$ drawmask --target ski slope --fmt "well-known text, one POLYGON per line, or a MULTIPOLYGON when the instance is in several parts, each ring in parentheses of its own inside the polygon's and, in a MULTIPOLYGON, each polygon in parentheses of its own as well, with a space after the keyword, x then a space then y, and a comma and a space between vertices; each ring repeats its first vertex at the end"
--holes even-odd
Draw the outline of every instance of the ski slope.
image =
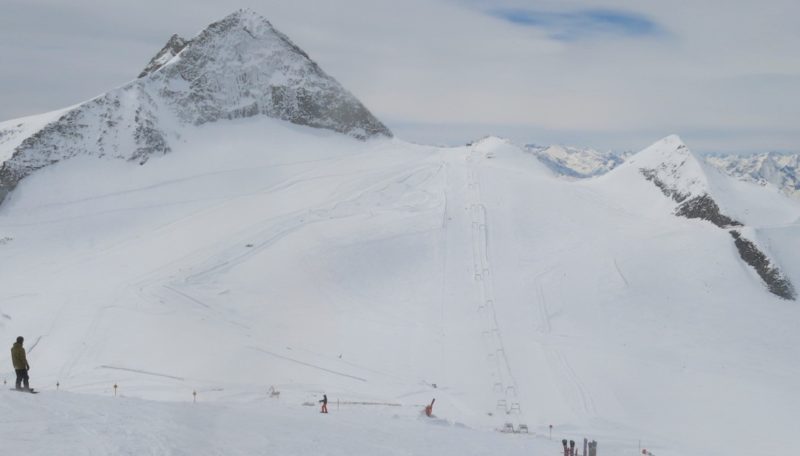
POLYGON ((156 402, 124 397, 104 397, 63 392, 47 392, 34 396, 0 390, 0 410, 6 418, 0 430, 4 450, 11 454, 23 451, 32 455, 68 454, 77 456, 101 454, 172 455, 189 455, 208 454, 238 456, 258 454, 302 455, 315 454, 338 455, 369 454, 395 455, 424 454, 454 455, 481 454, 525 455, 535 451, 545 454, 555 452, 560 443, 542 436, 485 432, 442 419, 429 419, 397 407, 381 407, 333 406, 328 415, 319 414, 316 407, 301 407, 277 400, 255 397, 246 403, 238 402, 190 403, 156 402))
MULTIPOLYGON (((620 454, 636 454, 640 442, 657 455, 762 455, 789 447, 800 406, 797 327, 800 317, 797 303, 770 295, 754 271, 741 261, 728 233, 707 222, 675 217, 674 203, 633 169, 620 167, 599 178, 573 182, 560 179, 533 156, 496 137, 463 147, 437 148, 387 138, 361 142, 340 134, 254 117, 186 129, 170 154, 151 158, 145 166, 80 156, 45 168, 22 180, 0 209, 0 339, 25 335, 33 385, 45 391, 37 396, 2 394, 3 434, 18 452, 45 454, 57 443, 69 454, 79 454, 87 444, 104 453, 185 454, 309 454, 547 454, 557 451, 560 438, 598 440, 601 448, 620 454), (352 406, 319 420, 313 406, 324 392, 333 401, 384 404, 352 406), (418 418, 419 410, 435 396, 440 428, 418 418), (529 425, 533 437, 492 432, 507 422, 529 425), (75 431, 64 441, 59 426, 71 423, 75 431), (271 385, 282 392, 272 403, 266 391, 271 385), (116 383, 126 398, 109 399, 116 383), (189 403, 195 390, 203 405, 189 403), (552 423, 556 440, 545 440, 552 423), (141 442, 152 431, 155 444, 141 442), (118 426, 132 431, 115 436, 118 426)), ((795 285, 800 278, 800 206, 770 190, 736 182, 748 199, 725 198, 725 207, 744 215, 795 285)), ((11 380, 9 353, 0 355, 0 375, 11 380)))

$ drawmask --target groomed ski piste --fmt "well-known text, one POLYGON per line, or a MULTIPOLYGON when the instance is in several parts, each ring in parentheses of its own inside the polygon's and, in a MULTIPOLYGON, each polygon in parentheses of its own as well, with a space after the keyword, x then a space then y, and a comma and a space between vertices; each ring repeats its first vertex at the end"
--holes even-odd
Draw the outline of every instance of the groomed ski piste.
MULTIPOLYGON (((110 454, 551 455, 561 450, 561 438, 597 440, 600 455, 641 454, 641 446, 659 456, 773 454, 791 447, 800 407, 799 305, 769 293, 758 275, 741 260, 729 234, 707 221, 674 216, 675 203, 640 173, 638 165, 672 153, 682 144, 677 137, 666 138, 606 175, 583 181, 561 180, 532 155, 499 138, 486 138, 464 147, 440 148, 381 138, 363 142, 338 134, 258 117, 187 128, 169 154, 151 158, 145 166, 119 160, 78 157, 44 168, 24 179, 0 207, 0 337, 9 345, 23 334, 37 396, 0 390, 0 441, 7 454, 110 454), (496 432, 507 423, 528 425, 529 434, 496 432), (420 410, 435 397, 434 418, 423 417, 420 410), (323 392, 330 398, 328 415, 318 413, 323 392)), ((727 192, 716 196, 741 221, 794 283, 800 285, 800 207, 773 188, 731 181, 698 167, 687 182, 727 192)), ((13 384, 9 351, 0 354, 0 375, 13 384)))

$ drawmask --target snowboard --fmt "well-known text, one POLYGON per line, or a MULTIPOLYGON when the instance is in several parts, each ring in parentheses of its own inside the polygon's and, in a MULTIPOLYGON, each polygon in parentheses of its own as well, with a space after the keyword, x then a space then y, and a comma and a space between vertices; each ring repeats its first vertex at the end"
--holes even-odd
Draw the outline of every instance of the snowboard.
POLYGON ((37 391, 32 388, 27 390, 23 389, 10 388, 11 391, 21 392, 33 394, 37 394, 40 392, 38 391, 37 391))

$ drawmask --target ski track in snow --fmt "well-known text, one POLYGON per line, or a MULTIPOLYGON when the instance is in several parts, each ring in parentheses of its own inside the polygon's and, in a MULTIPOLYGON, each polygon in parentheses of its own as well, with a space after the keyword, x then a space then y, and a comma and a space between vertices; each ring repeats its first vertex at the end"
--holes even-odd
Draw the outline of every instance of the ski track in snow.
MULTIPOLYGON (((195 297, 190 292, 191 287, 202 285, 246 262, 287 236, 312 224, 359 215, 365 210, 359 203, 367 197, 385 191, 392 185, 405 183, 417 179, 416 186, 443 172, 444 167, 442 163, 420 165, 410 171, 404 166, 387 168, 366 177, 373 182, 366 187, 357 184, 349 194, 332 195, 329 202, 277 217, 272 216, 240 229, 237 233, 202 249, 193 252, 179 260, 170 262, 146 274, 133 283, 132 287, 145 306, 140 305, 130 311, 151 313, 171 313, 177 311, 176 303, 187 302, 187 308, 205 314, 211 314, 216 319, 249 330, 248 324, 230 319, 228 315, 195 297)), ((255 349, 282 359, 359 381, 367 381, 362 377, 333 370, 305 361, 284 356, 259 348, 255 349)), ((167 224, 172 227, 192 224, 198 216, 208 216, 218 209, 223 209, 227 204, 219 204, 193 213, 167 224)), ((285 190, 298 183, 319 179, 321 176, 311 176, 305 179, 297 178, 269 188, 271 192, 285 190)), ((104 308, 95 315, 87 331, 87 335, 94 334, 103 316, 104 308)), ((68 377, 73 367, 82 356, 82 351, 70 363, 65 373, 68 377)), ((112 248, 119 248, 125 243, 120 243, 112 248)), ((359 173, 348 173, 357 177, 359 173)), ((329 177, 334 174, 328 174, 322 177, 329 177)), ((99 253, 107 254, 107 250, 99 253)))
POLYGON ((493 291, 493 279, 489 251, 488 219, 486 207, 481 201, 478 169, 482 155, 471 146, 465 159, 467 178, 467 202, 470 215, 471 238, 474 282, 477 290, 478 311, 484 320, 484 328, 482 338, 487 351, 487 358, 494 368, 490 375, 494 380, 493 392, 496 400, 495 411, 500 410, 507 416, 514 415, 518 423, 525 418, 518 397, 519 387, 509 364, 502 333, 495 309, 495 299, 493 291))
MULTIPOLYGON (((496 396, 499 409, 504 408, 507 415, 518 412, 517 421, 523 420, 525 416, 519 401, 519 388, 512 372, 497 315, 496 308, 497 303, 493 293, 493 281, 492 270, 489 259, 489 224, 486 207, 481 201, 479 175, 479 167, 482 162, 482 155, 474 149, 468 159, 468 190, 472 203, 471 207, 473 235, 473 267, 481 302, 478 310, 488 317, 486 344, 489 352, 487 356, 497 364, 496 375, 499 380, 495 385, 496 396)), ((551 316, 541 279, 553 269, 540 274, 534 278, 538 292, 537 301, 539 322, 535 329, 540 333, 540 337, 535 338, 548 363, 549 370, 557 376, 559 385, 569 404, 577 411, 591 416, 598 414, 593 399, 564 354, 546 340, 552 335, 551 316)), ((629 214, 624 208, 608 204, 609 208, 620 213, 629 214)), ((584 199, 591 199, 594 203, 597 198, 590 194, 584 199)))
POLYGON ((306 362, 293 358, 282 355, 257 347, 248 347, 251 349, 274 357, 321 371, 362 382, 368 382, 366 378, 356 376, 326 368, 321 366, 306 362))
POLYGON ((144 370, 115 366, 105 365, 101 365, 97 368, 106 369, 124 371, 140 374, 159 377, 182 381, 186 380, 182 377, 175 376, 161 373, 157 373, 144 370))

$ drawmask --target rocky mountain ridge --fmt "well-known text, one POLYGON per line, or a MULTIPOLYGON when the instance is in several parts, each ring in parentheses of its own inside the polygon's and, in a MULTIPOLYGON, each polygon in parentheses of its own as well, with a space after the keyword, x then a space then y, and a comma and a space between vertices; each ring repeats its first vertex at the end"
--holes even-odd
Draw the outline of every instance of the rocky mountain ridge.
POLYGON ((758 230, 748 225, 748 220, 759 225, 764 223, 746 211, 733 213, 733 204, 726 204, 738 199, 735 190, 721 173, 696 156, 677 135, 670 135, 631 157, 614 172, 640 173, 644 178, 652 183, 667 197, 676 202, 673 212, 675 216, 706 221, 729 233, 742 260, 756 272, 770 292, 786 300, 796 300, 797 294, 793 285, 774 258, 760 242, 758 230))
POLYGON ((0 165, 0 202, 26 176, 39 169, 78 155, 116 158, 144 164, 150 157, 170 153, 171 143, 179 140, 182 129, 217 121, 258 116, 265 116, 305 126, 332 130, 362 140, 378 137, 392 137, 391 131, 369 112, 354 96, 328 75, 303 51, 262 17, 250 10, 242 9, 209 26, 194 38, 187 41, 174 34, 134 81, 60 113, 57 119, 31 129, 27 123, 36 124, 36 118, 14 120, 0 123, 0 139, 6 137, 10 140, 0 142, 0 157, 7 157, 0 165))

